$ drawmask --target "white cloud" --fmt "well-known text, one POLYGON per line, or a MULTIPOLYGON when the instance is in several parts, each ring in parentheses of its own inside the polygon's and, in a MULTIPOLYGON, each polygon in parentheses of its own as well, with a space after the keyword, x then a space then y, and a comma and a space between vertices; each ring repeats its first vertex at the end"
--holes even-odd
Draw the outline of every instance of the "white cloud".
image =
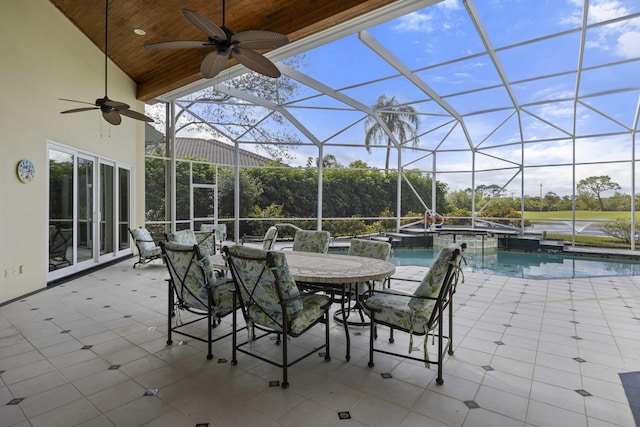
POLYGON ((621 2, 617 0, 596 0, 589 3, 589 22, 600 22, 605 21, 629 14, 629 10, 621 4, 621 2))
POLYGON ((633 32, 629 32, 621 35, 618 39, 618 43, 616 47, 616 52, 621 56, 627 58, 634 58, 640 56, 640 31, 633 32))
POLYGON ((414 12, 410 14, 400 18, 398 24, 393 27, 393 30, 400 32, 423 32, 430 33, 433 31, 432 20, 433 18, 430 14, 417 12, 414 12))

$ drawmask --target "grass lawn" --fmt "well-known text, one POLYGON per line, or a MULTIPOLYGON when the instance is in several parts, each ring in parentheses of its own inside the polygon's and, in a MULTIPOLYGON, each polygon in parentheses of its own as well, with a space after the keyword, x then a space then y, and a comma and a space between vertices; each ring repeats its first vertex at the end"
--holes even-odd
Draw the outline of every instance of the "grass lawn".
MULTIPOLYGON (((596 211, 576 210, 576 220, 598 220, 613 221, 619 219, 631 220, 631 211, 596 211)), ((566 211, 553 211, 549 212, 529 211, 525 211, 524 214, 525 218, 534 222, 538 222, 540 220, 549 220, 553 219, 566 220, 572 220, 572 211, 568 210, 566 211)), ((640 216, 636 216, 636 220, 640 219, 640 216)))

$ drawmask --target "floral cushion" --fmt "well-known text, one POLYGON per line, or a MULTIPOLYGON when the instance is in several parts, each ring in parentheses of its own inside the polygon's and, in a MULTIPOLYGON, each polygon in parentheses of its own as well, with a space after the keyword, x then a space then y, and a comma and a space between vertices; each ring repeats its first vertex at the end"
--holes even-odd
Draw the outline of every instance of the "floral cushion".
POLYGON ((416 310, 410 307, 409 302, 412 298, 412 295, 403 293, 396 291, 387 291, 383 292, 375 293, 365 301, 365 307, 371 310, 375 310, 375 320, 397 326, 399 328, 419 334, 424 334, 430 329, 428 324, 433 308, 433 304, 424 310, 416 310))
POLYGON ((198 232, 197 235, 192 229, 184 229, 167 234, 167 240, 170 242, 191 246, 198 245, 205 252, 215 254, 215 246, 212 235, 208 233, 202 233, 198 232))
POLYGON ((135 228, 130 230, 133 237, 142 257, 156 256, 160 255, 160 248, 156 246, 150 233, 146 228, 135 228))
MULTIPOLYGON (((391 246, 388 242, 372 240, 351 239, 348 255, 366 257, 388 261, 391 253, 391 246)), ((376 280, 371 283, 367 282, 359 283, 357 285, 357 290, 358 294, 362 294, 369 290, 370 284, 372 284, 374 289, 381 289, 384 281, 380 280, 376 280)))
POLYGON ((215 316, 223 316, 233 311, 233 303, 232 284, 221 283, 216 280, 209 282, 206 271, 198 257, 198 253, 194 251, 192 246, 178 244, 165 241, 164 245, 167 264, 174 288, 181 305, 190 308, 206 311, 208 304, 208 292, 212 292, 214 305, 213 310, 215 316))
POLYGON ((227 224, 202 224, 200 227, 200 231, 205 232, 213 232, 215 235, 215 240, 219 242, 225 241, 227 238, 227 224))
MULTIPOLYGON (((454 250, 458 249, 462 254, 462 250, 459 244, 453 244, 446 247, 442 248, 422 281, 414 292, 414 296, 437 298, 444 281, 448 269, 452 261, 452 257, 454 250)), ((421 311, 428 310, 436 302, 433 300, 417 298, 412 298, 408 305, 413 309, 421 311)))
MULTIPOLYGON (((248 304, 252 301, 263 308, 269 313, 281 312, 280 303, 276 288, 276 278, 267 263, 267 252, 254 248, 239 245, 235 245, 228 248, 230 258, 228 261, 236 275, 234 279, 238 281, 238 287, 244 302, 248 304)), ((285 300, 299 296, 299 290, 289 271, 284 255, 274 252, 274 260, 280 274, 280 289, 285 300)), ((288 315, 293 316, 302 309, 302 301, 294 300, 287 307, 288 315)))
POLYGON ((298 251, 322 253, 327 253, 328 251, 330 240, 330 233, 326 231, 297 230, 294 237, 293 250, 298 251))
POLYGON ((283 320, 283 314, 276 287, 279 286, 286 306, 286 312, 288 316, 290 335, 295 336, 300 334, 324 315, 324 309, 330 303, 330 299, 327 295, 308 294, 300 295, 298 288, 290 272, 286 259, 285 253, 276 251, 270 252, 275 272, 269 267, 267 259, 267 251, 239 245, 228 248, 230 260, 243 300, 247 304, 246 313, 251 322, 269 327, 277 331, 282 331, 283 320))
POLYGON ((167 241, 177 243, 179 244, 192 246, 198 244, 194 231, 190 229, 184 229, 186 230, 181 230, 170 233, 167 236, 167 241))
POLYGON ((275 242, 277 238, 278 230, 275 226, 271 226, 267 231, 265 234, 263 242, 263 250, 267 251, 272 249, 275 242))
MULTIPOLYGON (((301 335, 309 326, 313 324, 320 318, 324 316, 324 309, 330 302, 329 297, 325 295, 313 294, 305 294, 297 301, 301 302, 301 309, 297 312, 295 316, 289 316, 289 327, 290 335, 295 336, 301 335)), ((282 328, 283 320, 281 311, 271 312, 268 315, 256 305, 252 305, 248 307, 249 316, 254 322, 266 326, 276 331, 282 332, 282 328)))

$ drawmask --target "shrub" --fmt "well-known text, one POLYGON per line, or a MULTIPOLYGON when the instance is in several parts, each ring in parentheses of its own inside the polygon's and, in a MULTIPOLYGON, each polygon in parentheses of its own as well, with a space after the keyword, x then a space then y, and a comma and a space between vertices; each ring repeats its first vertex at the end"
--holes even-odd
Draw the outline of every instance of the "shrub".
MULTIPOLYGON (((609 222, 605 223, 602 227, 602 231, 607 235, 611 237, 616 238, 621 240, 627 244, 630 244, 632 236, 631 233, 631 221, 621 218, 617 218, 615 222, 609 222)), ((636 233, 636 242, 640 241, 636 233)))

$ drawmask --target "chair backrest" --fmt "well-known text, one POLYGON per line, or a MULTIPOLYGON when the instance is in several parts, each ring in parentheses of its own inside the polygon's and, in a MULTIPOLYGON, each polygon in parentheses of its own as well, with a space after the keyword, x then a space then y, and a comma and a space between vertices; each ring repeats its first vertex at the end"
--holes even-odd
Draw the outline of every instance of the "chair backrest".
POLYGON ((348 255, 350 255, 373 258, 388 261, 391 253, 391 245, 389 242, 372 240, 356 239, 351 239, 348 255))
POLYGON ((161 241, 160 245, 175 293, 181 305, 203 310, 207 310, 208 305, 209 285, 209 280, 206 273, 201 264, 200 259, 201 255, 197 245, 187 245, 171 242, 165 242, 161 241))
POLYGON ((129 229, 129 231, 140 254, 144 256, 144 254, 151 250, 156 248, 156 245, 149 231, 146 228, 140 227, 139 228, 129 229))
POLYGON ((287 313, 289 317, 295 316, 302 308, 302 302, 297 298, 300 294, 297 286, 290 272, 285 256, 283 252, 269 251, 238 245, 223 248, 236 287, 245 319, 260 325, 265 325, 277 330, 281 330, 283 322, 283 313, 287 313))
POLYGON ((166 234, 167 241, 184 245, 192 246, 198 244, 194 231, 190 229, 183 229, 185 230, 180 230, 172 232, 166 234))
POLYGON ((269 227, 265 234, 263 241, 263 250, 268 251, 272 249, 277 239, 278 233, 278 228, 274 226, 270 226, 272 227, 269 227))
POLYGON ((434 298, 433 299, 411 298, 409 305, 414 311, 424 311, 430 313, 431 320, 427 324, 432 324, 434 317, 438 315, 437 310, 432 310, 437 300, 446 301, 452 288, 457 282, 460 272, 460 263, 462 259, 463 247, 459 244, 452 244, 441 249, 435 260, 420 284, 414 292, 414 296, 434 298))
POLYGON ((298 251, 322 253, 327 253, 329 248, 330 238, 330 233, 326 231, 297 230, 294 236, 293 250, 298 251))
POLYGON ((211 232, 215 233, 215 240, 219 242, 225 241, 227 238, 227 224, 201 224, 200 231, 205 232, 211 232))
POLYGON ((51 229, 50 231, 49 254, 49 258, 56 258, 61 257, 66 258, 66 253, 72 237, 73 233, 73 229, 69 228, 66 229, 62 228, 56 228, 51 237, 51 229))

